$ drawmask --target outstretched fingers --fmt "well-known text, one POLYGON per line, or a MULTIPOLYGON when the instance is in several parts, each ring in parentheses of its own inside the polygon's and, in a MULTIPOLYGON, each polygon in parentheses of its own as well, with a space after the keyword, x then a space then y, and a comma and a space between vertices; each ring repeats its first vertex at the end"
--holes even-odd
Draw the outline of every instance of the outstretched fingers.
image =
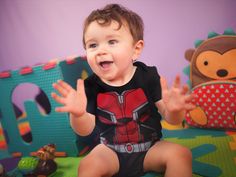
POLYGON ((173 83, 173 87, 176 88, 180 88, 181 84, 180 76, 178 75, 177 75, 173 83))
POLYGON ((162 91, 164 91, 168 90, 168 85, 166 79, 163 77, 161 77, 160 80, 162 91))
POLYGON ((185 109, 186 111, 190 111, 194 109, 194 108, 197 106, 191 103, 189 103, 185 105, 185 109))
POLYGON ((62 80, 58 80, 57 84, 58 83, 59 84, 61 88, 68 92, 72 90, 73 88, 67 83, 62 80))
POLYGON ((85 93, 84 82, 82 79, 78 79, 77 82, 77 94, 80 94, 79 96, 81 96, 81 94, 86 94, 85 93))
POLYGON ((192 101, 195 97, 195 95, 191 93, 187 95, 185 95, 185 108, 188 112, 189 111, 195 108, 196 107, 195 103, 194 105, 192 101))
POLYGON ((61 80, 59 80, 55 83, 53 83, 53 88, 59 92, 61 96, 62 95, 64 97, 66 97, 69 92, 73 89, 70 85, 65 82, 61 80))
MULTIPOLYGON (((65 105, 65 99, 62 97, 57 95, 56 93, 52 92, 51 95, 54 100, 59 103, 63 105, 65 105)), ((66 107, 67 106, 63 106, 59 107, 56 107, 55 110, 57 112, 67 112, 68 111, 66 107)))
POLYGON ((191 93, 187 95, 186 96, 185 101, 187 102, 191 102, 195 97, 196 96, 192 93, 191 93))
POLYGON ((187 86, 186 84, 182 86, 181 94, 186 95, 184 94, 188 94, 189 90, 190 92, 188 85, 187 86))
POLYGON ((53 88, 58 91, 58 92, 61 95, 56 94, 58 93, 53 92, 51 94, 52 98, 57 102, 65 106, 57 107, 55 109, 55 111, 60 112, 66 112, 68 111, 66 105, 66 98, 70 91, 74 90, 73 89, 70 85, 65 82, 61 80, 59 80, 55 83, 53 83, 53 88))
POLYGON ((61 104, 65 104, 65 102, 64 98, 60 96, 53 92, 52 91, 51 95, 53 99, 57 102, 61 104))
MULTIPOLYGON (((172 87, 175 88, 180 88, 181 86, 181 82, 180 77, 181 76, 177 75, 173 83, 172 87)), ((163 77, 162 76, 160 80, 161 84, 162 90, 168 90, 168 85, 166 79, 163 77)), ((188 92, 187 88, 183 87, 184 91, 183 89, 184 93, 187 89, 188 92)))
POLYGON ((87 99, 85 91, 84 80, 80 79, 78 79, 77 82, 77 91, 76 95, 77 93, 77 98, 81 99, 80 100, 80 104, 81 106, 80 108, 85 110, 87 105, 87 99))
POLYGON ((61 85, 57 83, 53 83, 53 88, 59 92, 61 96, 62 94, 63 97, 67 96, 67 89, 66 91, 63 87, 59 86, 61 85))
POLYGON ((56 107, 55 110, 57 112, 68 112, 68 111, 67 107, 63 106, 61 107, 56 107))

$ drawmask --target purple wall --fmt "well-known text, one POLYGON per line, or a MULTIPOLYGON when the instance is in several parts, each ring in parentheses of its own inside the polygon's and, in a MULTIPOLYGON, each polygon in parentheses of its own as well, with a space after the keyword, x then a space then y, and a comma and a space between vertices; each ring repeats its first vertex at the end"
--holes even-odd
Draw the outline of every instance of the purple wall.
POLYGON ((0 0, 0 71, 10 69, 15 69, 27 65, 33 65, 37 63, 46 62, 51 59, 56 58, 62 58, 71 55, 83 55, 85 52, 82 46, 82 25, 85 17, 89 14, 91 10, 102 7, 108 3, 119 3, 139 13, 143 18, 145 25, 145 49, 140 59, 150 65, 157 65, 159 73, 167 78, 171 83, 176 74, 180 74, 184 83, 188 79, 182 72, 183 68, 189 63, 184 59, 184 53, 186 49, 194 47, 194 41, 197 39, 205 39, 208 32, 213 31, 221 34, 226 28, 231 27, 236 31, 236 0, 181 0, 177 1, 173 0, 131 0, 133 1, 121 0, 117 1, 113 0, 0 0))

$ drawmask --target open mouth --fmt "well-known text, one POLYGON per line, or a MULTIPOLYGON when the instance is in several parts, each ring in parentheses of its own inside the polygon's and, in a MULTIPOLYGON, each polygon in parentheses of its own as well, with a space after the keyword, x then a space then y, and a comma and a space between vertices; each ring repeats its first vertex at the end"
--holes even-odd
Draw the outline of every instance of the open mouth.
POLYGON ((98 64, 103 68, 108 68, 112 63, 113 65, 113 61, 103 61, 98 64))

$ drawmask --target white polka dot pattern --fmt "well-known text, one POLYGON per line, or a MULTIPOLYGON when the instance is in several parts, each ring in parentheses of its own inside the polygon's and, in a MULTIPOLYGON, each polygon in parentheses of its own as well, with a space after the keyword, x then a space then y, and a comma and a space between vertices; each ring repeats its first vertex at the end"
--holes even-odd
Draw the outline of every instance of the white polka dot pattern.
POLYGON ((236 108, 236 82, 211 82, 208 84, 206 84, 195 87, 191 92, 195 93, 196 97, 193 101, 193 103, 197 105, 196 106, 201 108, 205 114, 207 118, 207 124, 203 125, 200 125, 193 120, 195 118, 191 117, 189 113, 186 114, 186 120, 188 124, 196 127, 209 128, 233 129, 236 129, 236 122, 235 118, 236 108))

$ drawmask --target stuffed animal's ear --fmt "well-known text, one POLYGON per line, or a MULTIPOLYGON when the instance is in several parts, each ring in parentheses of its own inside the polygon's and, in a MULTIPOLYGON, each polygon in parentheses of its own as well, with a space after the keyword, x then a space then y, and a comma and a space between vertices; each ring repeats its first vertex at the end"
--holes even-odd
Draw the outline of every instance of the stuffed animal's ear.
POLYGON ((190 63, 191 61, 192 57, 195 51, 195 49, 189 49, 185 51, 185 59, 189 61, 190 63))

